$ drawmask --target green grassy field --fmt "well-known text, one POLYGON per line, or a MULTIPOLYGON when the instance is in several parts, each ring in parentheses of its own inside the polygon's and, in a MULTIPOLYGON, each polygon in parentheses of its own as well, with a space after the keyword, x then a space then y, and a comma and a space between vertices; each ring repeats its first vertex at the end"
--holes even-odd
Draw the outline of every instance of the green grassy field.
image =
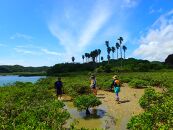
MULTIPOLYGON (((70 116, 68 112, 63 109, 64 104, 56 99, 54 92, 54 82, 56 81, 56 77, 51 77, 39 80, 36 84, 29 83, 25 83, 17 82, 13 85, 0 88, 0 129, 4 130, 19 129, 56 129, 61 130, 65 122, 70 116)), ((145 112, 137 116, 133 117, 128 124, 128 129, 169 129, 173 128, 173 72, 137 72, 135 73, 118 73, 119 77, 122 83, 128 83, 130 87, 141 88, 148 88, 145 93, 140 99, 139 103, 145 112), (162 87, 166 90, 161 94, 156 92, 150 88, 151 86, 156 87, 162 87)), ((90 86, 89 75, 92 73, 79 73, 67 74, 61 75, 64 86, 63 91, 74 98, 79 95, 85 94, 90 92, 89 84, 90 86)), ((97 83, 99 88, 107 91, 110 87, 114 73, 98 73, 94 75, 96 75, 97 83)), ((72 129, 75 130, 75 128, 72 129)))

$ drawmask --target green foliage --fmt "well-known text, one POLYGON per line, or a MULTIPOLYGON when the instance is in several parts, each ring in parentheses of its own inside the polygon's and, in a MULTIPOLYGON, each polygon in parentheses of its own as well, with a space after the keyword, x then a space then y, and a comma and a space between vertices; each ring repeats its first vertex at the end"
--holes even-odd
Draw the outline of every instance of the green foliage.
POLYGON ((48 68, 47 74, 50 76, 58 76, 62 74, 62 73, 77 72, 90 71, 94 71, 100 73, 104 72, 108 73, 115 72, 145 72, 156 71, 164 69, 168 69, 168 67, 164 64, 161 62, 150 62, 146 60, 138 60, 133 58, 125 59, 121 59, 121 58, 117 60, 111 59, 109 65, 107 61, 105 61, 98 63, 91 62, 87 63, 80 64, 78 63, 74 64, 70 63, 61 64, 57 64, 52 67, 51 66, 49 70, 48 68), (121 65, 122 63, 122 67, 121 65))
POLYGON ((139 103, 142 108, 146 109, 150 109, 151 105, 152 106, 161 100, 163 99, 161 98, 163 98, 161 94, 156 92, 155 91, 153 88, 147 88, 149 89, 145 89, 145 94, 140 98, 139 103))
POLYGON ((56 129, 61 130, 62 126, 69 117, 70 116, 68 112, 63 109, 64 104, 62 102, 55 100, 54 96, 53 96, 51 91, 47 89, 50 88, 45 86, 50 84, 48 82, 46 85, 46 79, 41 79, 43 80, 39 80, 36 84, 16 82, 11 86, 0 88, 0 119, 0 129, 4 130, 9 129, 56 129))
POLYGON ((85 110, 91 107, 93 107, 97 106, 101 104, 101 102, 97 97, 92 94, 88 95, 86 95, 78 96, 74 101, 74 106, 78 108, 78 110, 81 110, 79 111, 84 110, 85 110))
MULTIPOLYGON (((47 71, 49 67, 44 66, 40 67, 25 67, 18 65, 12 65, 14 66, 10 65, 1 65, 0 68, 0 73, 7 73, 22 72, 46 72, 47 71)), ((28 74, 30 73, 26 73, 24 74, 28 74)))
POLYGON ((120 77, 121 84, 122 83, 129 83, 132 79, 133 78, 127 77, 120 77))
POLYGON ((128 129, 136 130, 140 130, 151 129, 151 130, 156 129, 162 129, 166 130, 173 129, 173 95, 167 92, 162 94, 160 93, 155 92, 154 89, 149 88, 149 89, 146 90, 144 96, 141 97, 140 101, 139 101, 141 106, 145 109, 145 112, 139 115, 132 117, 127 126, 128 129))
POLYGON ((136 88, 143 88, 147 86, 148 84, 148 82, 144 80, 138 79, 132 79, 129 83, 130 86, 136 88))

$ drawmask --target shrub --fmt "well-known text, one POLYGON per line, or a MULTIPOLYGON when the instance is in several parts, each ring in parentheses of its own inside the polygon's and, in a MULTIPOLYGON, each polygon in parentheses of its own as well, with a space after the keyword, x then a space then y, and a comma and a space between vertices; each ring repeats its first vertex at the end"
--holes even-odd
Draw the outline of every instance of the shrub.
POLYGON ((90 107, 94 107, 100 105, 101 103, 101 102, 97 97, 92 94, 88 95, 86 95, 78 96, 74 101, 74 106, 77 107, 77 108, 79 111, 84 110, 86 110, 86 114, 90 114, 89 109, 90 107))
POLYGON ((122 83, 129 83, 132 79, 128 77, 120 77, 121 84, 122 83))
POLYGON ((143 88, 147 86, 148 84, 148 82, 144 80, 138 79, 132 79, 129 83, 130 86, 136 88, 143 88))
POLYGON ((157 130, 155 129, 166 130, 173 129, 173 97, 171 93, 167 93, 167 92, 163 94, 155 92, 152 88, 146 90, 144 96, 142 96, 140 100, 140 104, 145 110, 145 112, 139 115, 132 117, 127 126, 127 128, 132 130, 136 130, 140 129, 141 130, 145 129, 150 130, 157 130))

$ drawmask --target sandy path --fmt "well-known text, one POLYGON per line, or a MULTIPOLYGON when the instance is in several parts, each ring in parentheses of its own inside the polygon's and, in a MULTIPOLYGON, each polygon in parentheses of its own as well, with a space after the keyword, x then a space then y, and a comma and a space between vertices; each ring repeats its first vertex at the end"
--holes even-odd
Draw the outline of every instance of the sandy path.
MULTIPOLYGON (((102 101, 102 105, 106 107, 108 115, 114 118, 112 124, 112 120, 111 122, 107 122, 108 130, 115 130, 116 127, 116 130, 126 130, 126 127, 128 122, 133 115, 137 115, 144 111, 143 110, 140 106, 138 102, 139 102, 140 97, 144 94, 144 89, 137 89, 129 87, 127 84, 123 84, 123 85, 119 94, 120 100, 120 104, 118 104, 115 100, 115 94, 114 92, 110 92, 101 90, 98 90, 97 97, 102 101), (116 125, 115 128, 112 126, 116 125)), ((163 92, 164 91, 160 88, 154 88, 155 90, 159 92, 163 92)), ((64 96, 65 99, 70 96, 64 96)))
POLYGON ((98 93, 97 98, 98 96, 101 100, 103 104, 103 105, 107 106, 108 110, 108 113, 115 118, 116 125, 116 129, 119 130, 125 130, 128 122, 131 117, 132 116, 140 113, 144 111, 143 110, 140 106, 138 102, 140 97, 144 94, 144 89, 136 89, 128 87, 127 84, 124 84, 122 88, 121 86, 121 92, 119 93, 120 97, 120 99, 121 103, 119 105, 115 100, 115 94, 113 92, 109 92, 100 90, 98 90, 98 93))

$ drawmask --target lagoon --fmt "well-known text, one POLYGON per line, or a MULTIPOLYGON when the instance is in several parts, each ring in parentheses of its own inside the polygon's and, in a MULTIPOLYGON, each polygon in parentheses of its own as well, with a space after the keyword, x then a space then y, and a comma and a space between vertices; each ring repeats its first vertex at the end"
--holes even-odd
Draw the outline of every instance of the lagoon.
POLYGON ((45 76, 28 76, 30 77, 26 76, 28 77, 23 76, 13 75, 7 75, 5 76, 0 76, 0 85, 1 87, 6 84, 11 83, 13 83, 17 81, 24 82, 30 82, 35 83, 38 79, 47 77, 45 76))

